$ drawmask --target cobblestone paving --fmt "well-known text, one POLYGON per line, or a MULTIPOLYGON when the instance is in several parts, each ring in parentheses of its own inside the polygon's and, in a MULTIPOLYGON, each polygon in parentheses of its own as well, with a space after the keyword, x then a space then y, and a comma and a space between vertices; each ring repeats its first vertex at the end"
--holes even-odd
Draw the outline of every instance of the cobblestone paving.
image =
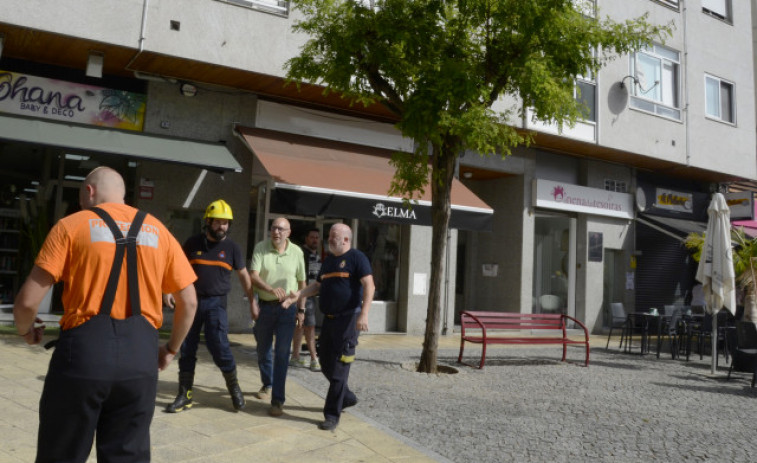
MULTIPOLYGON (((592 349, 590 367, 582 368, 582 351, 570 349, 568 358, 575 363, 560 363, 560 346, 548 348, 490 348, 485 368, 480 370, 456 364, 457 350, 440 349, 439 364, 458 367, 458 374, 425 375, 413 372, 410 368, 421 354, 419 349, 360 349, 350 377, 350 384, 360 400, 353 413, 372 420, 417 444, 455 462, 551 461, 558 462, 605 461, 624 462, 652 461, 685 462, 748 462, 757 459, 757 388, 750 389, 751 374, 735 373, 730 381, 726 381, 727 368, 721 365, 715 377, 710 375, 710 358, 694 356, 689 362, 663 357, 631 355, 601 348, 592 349)), ((323 397, 328 386, 322 375, 303 369, 290 369, 290 377, 323 397)), ((466 358, 473 362, 480 350, 466 348, 466 358)))

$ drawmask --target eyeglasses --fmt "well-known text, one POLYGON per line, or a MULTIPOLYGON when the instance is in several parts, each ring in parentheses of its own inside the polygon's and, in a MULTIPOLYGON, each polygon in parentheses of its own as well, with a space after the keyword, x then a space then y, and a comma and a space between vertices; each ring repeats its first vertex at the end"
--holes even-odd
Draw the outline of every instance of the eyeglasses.
POLYGON ((289 228, 286 228, 278 226, 272 226, 271 229, 272 232, 284 232, 289 231, 289 228))

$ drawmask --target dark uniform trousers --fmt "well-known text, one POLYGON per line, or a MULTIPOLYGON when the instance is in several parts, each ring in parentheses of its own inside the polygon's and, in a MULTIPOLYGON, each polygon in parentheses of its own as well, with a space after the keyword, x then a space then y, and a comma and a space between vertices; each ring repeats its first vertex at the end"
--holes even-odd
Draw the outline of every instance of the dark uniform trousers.
POLYGON ((358 341, 358 332, 356 328, 357 312, 333 316, 325 315, 319 337, 318 352, 323 373, 330 383, 324 407, 324 417, 333 419, 338 422, 343 408, 344 403, 353 403, 357 400, 355 394, 348 388, 348 378, 351 365, 355 357, 355 351, 358 341))
POLYGON ((105 314, 100 314, 79 326, 62 332, 53 353, 40 402, 40 418, 37 463, 58 462, 85 462, 90 454, 95 433, 97 437, 97 463, 136 462, 150 462, 150 424, 154 413, 158 372, 158 331, 141 315, 132 316, 124 320, 116 320, 105 314))
POLYGON ((236 366, 228 338, 228 320, 226 306, 227 296, 198 296, 198 304, 196 314, 192 326, 180 348, 179 368, 180 372, 194 372, 197 359, 196 355, 200 340, 200 335, 204 326, 205 341, 215 363, 223 373, 228 373, 234 371, 236 366))

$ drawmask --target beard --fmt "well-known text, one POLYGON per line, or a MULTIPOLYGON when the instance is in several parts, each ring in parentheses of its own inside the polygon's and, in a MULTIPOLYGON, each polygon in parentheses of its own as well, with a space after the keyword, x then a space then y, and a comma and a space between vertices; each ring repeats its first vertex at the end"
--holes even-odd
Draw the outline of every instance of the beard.
POLYGON ((208 232, 212 239, 219 241, 225 239, 227 232, 221 229, 213 230, 215 229, 209 229, 208 232))

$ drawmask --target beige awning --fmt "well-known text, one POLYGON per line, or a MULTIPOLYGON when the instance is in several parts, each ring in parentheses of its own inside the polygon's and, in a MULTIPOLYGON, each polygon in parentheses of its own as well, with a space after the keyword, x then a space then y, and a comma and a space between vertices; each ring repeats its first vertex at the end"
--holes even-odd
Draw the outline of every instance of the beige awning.
MULTIPOLYGON (((429 190, 417 201, 413 201, 412 211, 402 210, 402 198, 387 195, 396 169, 389 163, 391 151, 358 145, 254 128, 236 127, 238 131, 259 162, 252 170, 261 169, 273 179, 276 192, 272 200, 271 211, 283 213, 386 220, 430 226, 431 195, 429 190)), ((454 178, 452 188, 452 209, 451 228, 490 229, 493 210, 458 180, 454 178)))

